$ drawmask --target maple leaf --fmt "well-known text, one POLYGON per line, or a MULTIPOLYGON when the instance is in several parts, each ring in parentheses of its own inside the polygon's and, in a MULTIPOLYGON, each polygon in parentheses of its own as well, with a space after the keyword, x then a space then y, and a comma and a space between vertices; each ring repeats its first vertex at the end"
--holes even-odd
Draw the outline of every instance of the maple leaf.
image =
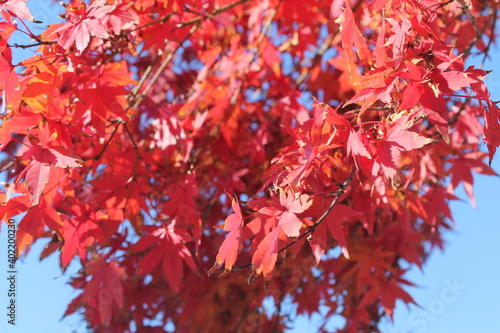
POLYGON ((6 111, 8 105, 11 109, 16 103, 16 93, 20 90, 19 83, 19 77, 11 63, 12 59, 9 48, 0 55, 0 89, 3 90, 2 109, 1 107, 2 113, 6 111))
POLYGON ((448 172, 452 175, 450 183, 448 187, 453 194, 454 189, 457 188, 460 183, 462 183, 466 193, 469 196, 472 206, 475 207, 475 201, 473 189, 473 178, 472 171, 482 174, 489 175, 497 175, 494 170, 489 167, 482 162, 486 154, 470 153, 459 157, 450 159, 448 162, 452 165, 448 172))
POLYGON ((368 62, 371 63, 371 54, 364 38, 356 24, 349 0, 344 3, 346 4, 344 12, 340 17, 336 19, 336 23, 342 22, 341 29, 342 45, 347 58, 348 72, 350 72, 355 67, 355 54, 354 47, 356 48, 359 58, 368 62))
POLYGON ((79 88, 76 94, 79 100, 76 106, 75 119, 83 117, 90 110, 92 124, 97 128, 99 132, 105 133, 105 122, 111 118, 125 118, 125 109, 127 102, 125 96, 128 91, 125 87, 136 82, 130 78, 127 64, 122 61, 107 64, 96 68, 88 66, 83 67, 81 75, 78 76, 79 88))
POLYGON ((441 187, 434 186, 428 190, 423 197, 427 214, 427 218, 426 222, 435 227, 442 216, 446 217, 452 221, 453 219, 450 208, 447 202, 449 199, 455 200, 459 200, 455 196, 447 192, 445 188, 441 187))
POLYGON ((457 71, 448 71, 446 72, 442 72, 441 75, 445 80, 448 86, 452 91, 456 91, 470 86, 472 84, 476 83, 478 79, 470 77, 465 73, 457 71))
POLYGON ((291 237, 298 237, 302 226, 302 222, 296 215, 304 212, 311 206, 312 202, 308 195, 302 194, 303 195, 296 194, 291 191, 286 194, 280 187, 278 201, 274 196, 274 201, 270 201, 271 205, 266 205, 257 211, 272 220, 276 220, 277 222, 272 231, 267 234, 259 243, 253 257, 252 262, 256 274, 263 274, 266 281, 270 279, 275 266, 278 253, 278 247, 279 237, 285 239, 286 236, 291 237))
POLYGON ((163 276, 170 286, 175 292, 179 291, 184 269, 182 264, 183 260, 192 271, 197 271, 197 266, 191 254, 183 242, 182 234, 178 234, 174 229, 175 222, 173 222, 167 227, 164 226, 156 228, 148 235, 135 244, 131 250, 135 252, 141 252, 150 249, 142 259, 139 266, 138 274, 148 274, 157 266, 162 262, 163 276))
POLYGON ((131 8, 133 4, 131 3, 118 3, 109 13, 101 18, 101 23, 108 26, 113 33, 117 35, 125 28, 131 28, 139 22, 139 16, 131 8))
POLYGON ((316 260, 316 264, 320 262, 321 256, 326 252, 328 241, 327 230, 338 243, 344 256, 349 260, 349 253, 347 247, 347 243, 343 228, 344 222, 345 222, 354 217, 362 215, 362 213, 342 204, 336 204, 332 210, 315 230, 311 240, 310 245, 316 260))
POLYGON ((24 174, 33 205, 38 204, 40 196, 43 192, 45 185, 48 181, 51 167, 58 167, 62 168, 71 167, 81 167, 81 160, 68 156, 72 154, 63 147, 53 146, 49 143, 54 140, 58 133, 50 133, 48 126, 41 124, 39 130, 39 143, 27 144, 18 151, 18 155, 21 155, 22 160, 30 160, 30 163, 18 177, 18 181, 24 174))
POLYGON ((372 158, 370 154, 364 145, 359 137, 359 133, 357 132, 351 131, 348 139, 347 146, 347 151, 349 155, 363 156, 370 159, 372 158))
POLYGON ((224 230, 228 231, 229 233, 220 247, 216 258, 216 262, 209 273, 213 272, 215 268, 225 264, 225 270, 230 271, 236 261, 238 253, 242 247, 242 236, 243 218, 240 206, 235 198, 233 198, 232 203, 233 213, 226 218, 224 226, 224 230))
POLYGON ((167 202, 163 208, 163 213, 176 221, 176 225, 179 227, 192 228, 192 235, 191 240, 195 240, 196 252, 199 248, 201 237, 201 222, 200 213, 196 205, 195 199, 198 192, 195 181, 196 174, 192 174, 187 176, 183 183, 176 187, 172 194, 171 199, 167 202))
POLYGON ((270 216, 274 216, 277 218, 279 227, 283 230, 286 235, 290 237, 298 237, 300 234, 300 230, 302 226, 302 221, 295 215, 302 213, 310 207, 312 203, 307 195, 303 194, 297 194, 290 191, 286 194, 280 187, 279 192, 279 201, 273 201, 271 206, 260 208, 259 213, 270 216))
POLYGON ((58 43, 64 49, 69 50, 72 45, 75 44, 77 49, 80 53, 88 46, 91 36, 102 38, 107 38, 108 36, 106 29, 101 22, 101 19, 114 9, 114 6, 103 5, 99 1, 95 1, 87 9, 84 3, 78 8, 69 6, 66 8, 74 9, 66 14, 69 22, 64 24, 51 33, 53 34, 59 34, 58 43))
POLYGON ((393 281, 390 281, 384 285, 382 291, 381 302, 384 308, 384 311, 392 318, 393 314, 393 310, 395 307, 396 300, 399 299, 403 300, 406 303, 411 303, 416 304, 412 297, 403 289, 393 281))
POLYGON ((102 239, 103 237, 102 229, 96 224, 94 220, 83 216, 78 216, 78 217, 70 219, 63 224, 63 234, 64 244, 62 248, 61 261, 62 267, 65 268, 70 262, 75 254, 78 254, 82 261, 86 259, 86 248, 95 243, 98 239, 102 239))
POLYGON ((18 257, 28 247, 32 245, 34 241, 42 235, 45 226, 49 226, 52 230, 56 230, 59 232, 61 223, 61 219, 53 207, 51 207, 44 199, 40 204, 29 209, 26 214, 19 223, 16 238, 16 249, 18 252, 18 257))
POLYGON ((270 279, 276 263, 278 252, 278 237, 283 231, 278 227, 273 230, 264 237, 264 238, 259 244, 256 251, 253 256, 252 263, 256 274, 262 274, 266 280, 270 279))
POLYGON ((92 261, 87 265, 85 270, 87 274, 92 276, 89 282, 85 285, 81 300, 87 306, 94 309, 99 315, 101 323, 107 326, 110 322, 113 315, 113 309, 115 305, 119 309, 123 308, 124 302, 124 293, 123 282, 126 277, 124 269, 118 265, 116 261, 107 262, 100 257, 97 261, 92 261))
POLYGON ((372 173, 375 176, 381 168, 386 176, 390 178, 394 177, 396 173, 396 169, 399 167, 401 159, 401 153, 411 151, 420 148, 433 141, 431 139, 421 136, 415 132, 404 130, 408 122, 408 116, 402 116, 391 125, 384 134, 384 139, 377 141, 377 155, 374 160, 378 163, 374 163, 372 173))
POLYGON ((12 14, 15 17, 22 19, 26 19, 30 21, 34 20, 32 15, 31 14, 29 9, 26 4, 27 0, 8 0, 6 1, 1 1, 3 2, 0 6, 0 10, 5 10, 12 14))
POLYGON ((487 145, 489 153, 489 164, 491 165, 492 160, 497 148, 500 144, 500 109, 496 105, 492 103, 487 111, 486 109, 484 118, 485 122, 484 133, 484 141, 487 145))
POLYGON ((0 218, 5 221, 12 217, 27 211, 29 207, 29 198, 25 195, 17 196, 7 201, 6 195, 2 193, 0 195, 0 202, 3 202, 0 206, 0 218))

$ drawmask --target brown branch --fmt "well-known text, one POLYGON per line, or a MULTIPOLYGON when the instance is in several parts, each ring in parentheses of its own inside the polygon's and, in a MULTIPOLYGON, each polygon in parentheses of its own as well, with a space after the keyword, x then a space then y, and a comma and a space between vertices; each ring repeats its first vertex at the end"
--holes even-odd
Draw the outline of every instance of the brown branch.
POLYGON ((496 10, 493 10, 493 16, 491 30, 491 35, 488 37, 490 37, 485 49, 483 58, 481 62, 481 68, 489 56, 489 52, 492 45, 495 39, 494 36, 495 36, 496 24, 498 13, 496 10))
POLYGON ((332 43, 338 32, 334 33, 332 33, 329 37, 325 39, 324 43, 321 46, 318 52, 313 58, 307 59, 303 59, 299 65, 304 66, 306 62, 312 61, 311 62, 313 63, 309 66, 309 70, 305 70, 303 67, 300 76, 296 79, 295 84, 298 86, 303 83, 306 79, 309 73, 310 69, 314 68, 320 61, 325 52, 328 50, 332 43))
MULTIPOLYGON (((241 0, 234 3, 226 5, 215 11, 204 15, 200 14, 200 16, 196 18, 190 20, 178 25, 170 31, 174 31, 184 27, 190 25, 206 20, 208 18, 212 18, 216 15, 233 8, 238 5, 242 4, 250 0, 241 0)), ((178 12, 173 12, 166 15, 166 16, 143 25, 126 31, 125 34, 145 28, 156 24, 165 22, 173 16, 181 13, 178 12)), ((196 13, 192 10, 186 9, 187 12, 196 13)))
MULTIPOLYGON (((260 45, 270 27, 272 22, 275 17, 280 6, 283 0, 280 0, 276 8, 272 9, 271 13, 266 20, 260 33, 257 39, 256 45, 260 45)), ((237 99, 241 92, 244 81, 243 79, 240 84, 236 90, 233 94, 230 100, 230 105, 236 104, 237 99)), ((251 63, 254 63, 262 52, 258 47, 253 56, 251 63)), ((249 74, 251 66, 249 64, 245 70, 244 77, 245 77, 249 74)))
POLYGON ((463 7, 461 7, 464 11, 474 27, 474 28, 476 32, 476 37, 469 45, 464 51, 462 54, 462 57, 465 58, 470 54, 472 50, 479 41, 481 40, 484 33, 485 32, 487 27, 485 26, 483 31, 480 30, 474 17, 468 8, 471 4, 467 4, 462 0, 457 0, 457 2, 463 7))
MULTIPOLYGON (((154 84, 158 79, 163 72, 165 68, 170 62, 178 51, 181 48, 185 41, 187 41, 197 29, 200 25, 196 25, 191 28, 188 34, 184 39, 182 43, 180 43, 174 51, 168 54, 166 58, 162 62, 156 71, 146 87, 136 100, 133 106, 134 109, 140 104, 145 95, 147 95, 152 88, 154 84)), ((148 75, 152 72, 148 72, 148 75)), ((144 83, 144 81, 141 79, 144 83)))
POLYGON ((109 145, 111 141, 117 132, 120 125, 125 124, 123 120, 121 119, 117 119, 119 120, 114 120, 111 122, 115 122, 117 123, 114 129, 109 138, 104 144, 101 150, 98 154, 93 157, 90 157, 82 159, 83 162, 85 162, 89 160, 96 160, 96 161, 100 159, 109 145))
MULTIPOLYGON (((218 9, 211 13, 206 15, 208 18, 213 17, 217 15, 233 8, 241 4, 248 2, 250 0, 241 0, 234 3, 229 4, 218 9)), ((189 25, 190 25, 203 21, 207 19, 205 16, 198 16, 198 17, 188 21, 181 24, 178 24, 176 28, 171 30, 175 30, 180 29, 189 25)))
POLYGON ((32 47, 34 47, 44 45, 49 45, 57 43, 54 41, 40 41, 38 42, 33 44, 25 45, 20 45, 16 43, 12 44, 9 44, 6 46, 10 47, 26 49, 32 47))

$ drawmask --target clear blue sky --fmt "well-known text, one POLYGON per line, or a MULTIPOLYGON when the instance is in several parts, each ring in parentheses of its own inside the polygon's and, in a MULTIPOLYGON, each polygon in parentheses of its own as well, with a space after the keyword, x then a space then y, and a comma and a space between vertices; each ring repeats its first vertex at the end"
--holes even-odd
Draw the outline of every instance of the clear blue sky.
MULTIPOLYGON (((425 265, 423 273, 416 269, 409 273, 408 278, 420 287, 408 289, 421 308, 411 306, 408 310, 402 302, 396 307, 394 324, 386 320, 381 327, 383 333, 467 333, 471 332, 492 333, 500 333, 500 289, 498 283, 500 272, 500 213, 500 177, 477 176, 475 190, 478 210, 473 209, 462 190, 458 194, 465 201, 452 203, 452 211, 458 228, 446 235, 447 245, 444 253, 434 253, 425 265)), ((74 316, 60 322, 67 305, 77 294, 72 288, 66 285, 68 275, 79 269, 76 263, 71 264, 66 275, 61 276, 57 256, 52 256, 39 263, 38 258, 45 244, 38 243, 33 246, 28 258, 17 263, 18 277, 17 285, 18 295, 17 326, 7 325, 6 308, 7 303, 5 269, 0 274, 0 327, 1 333, 24 333, 28 332, 55 333, 85 332, 85 326, 74 316)), ((57 19, 56 5, 46 0, 30 0, 28 4, 36 18, 46 23, 57 19)), ((492 100, 500 101, 500 63, 488 62, 484 68, 495 71, 489 75, 487 83, 493 96, 492 100)), ((296 327, 289 332, 315 332, 315 322, 306 318, 299 318, 296 322, 296 327)), ((0 262, 6 263, 6 242, 7 238, 4 224, 0 238, 0 262)), ((494 161, 493 166, 496 171, 500 171, 500 153, 494 161)), ((496 49, 492 57, 500 59, 500 53, 496 49)))

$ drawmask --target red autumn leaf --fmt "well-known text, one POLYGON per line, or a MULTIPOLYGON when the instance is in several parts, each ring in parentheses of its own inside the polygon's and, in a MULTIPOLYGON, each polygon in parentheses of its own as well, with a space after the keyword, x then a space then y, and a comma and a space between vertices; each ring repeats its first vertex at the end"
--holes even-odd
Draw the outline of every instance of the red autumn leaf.
POLYGON ((56 133, 50 134, 48 126, 41 124, 39 132, 40 143, 36 143, 32 145, 27 144, 18 151, 18 155, 21 155, 23 160, 30 160, 29 164, 20 175, 18 179, 25 175, 26 181, 33 205, 37 205, 41 194, 43 193, 45 185, 48 181, 51 167, 58 167, 62 168, 71 167, 81 167, 81 161, 75 158, 68 156, 70 153, 64 147, 52 146, 51 141, 55 139, 56 133))
POLYGON ((467 75, 467 73, 464 73, 456 71, 449 71, 447 72, 442 72, 441 75, 446 81, 448 85, 448 86, 452 91, 456 91, 462 89, 471 85, 477 82, 477 79, 472 78, 467 75))
POLYGON ((416 132, 405 130, 406 125, 409 117, 403 116, 396 121, 390 126, 385 134, 384 139, 377 141, 377 154, 372 173, 374 175, 378 174, 378 170, 381 168, 383 173, 390 178, 394 177, 399 166, 402 152, 408 152, 422 147, 432 141, 431 139, 418 135, 416 132))
POLYGON ((50 164, 46 163, 42 163, 37 161, 32 161, 26 169, 26 182, 28 186, 28 189, 32 203, 32 205, 38 205, 40 196, 42 194, 45 186, 49 179, 50 169, 50 164))
POLYGON ((300 230, 302 226, 302 221, 295 215, 302 213, 309 208, 312 203, 309 199, 307 195, 299 195, 289 191, 287 195, 283 190, 279 189, 279 200, 273 201, 271 206, 261 208, 259 212, 265 215, 274 216, 277 218, 279 226, 288 237, 298 237, 300 234, 300 230))
POLYGON ((138 23, 139 19, 138 15, 132 8, 133 3, 119 3, 113 6, 113 9, 106 15, 101 18, 101 23, 107 26, 116 36, 120 33, 123 28, 129 28, 138 23))
POLYGON ((349 2, 345 2, 346 6, 343 15, 336 20, 336 22, 342 21, 341 30, 342 42, 342 46, 346 54, 348 65, 348 72, 351 72, 352 68, 355 67, 355 54, 357 53, 360 59, 370 63, 371 61, 371 54, 365 40, 356 24, 356 21, 349 2), (354 51, 354 47, 356 48, 356 52, 354 51))
POLYGON ((416 304, 412 297, 403 289, 395 283, 391 281, 384 285, 382 290, 381 301, 385 311, 392 319, 393 315, 393 311, 395 307, 396 300, 399 299, 403 300, 406 303, 412 303, 416 304))
POLYGON ((53 230, 60 231, 60 226, 61 222, 60 217, 54 209, 48 205, 47 201, 42 201, 39 205, 32 207, 26 214, 19 223, 16 235, 16 249, 19 256, 25 249, 32 245, 34 241, 42 235, 45 225, 53 230))
MULTIPOLYGON (((94 309, 99 315, 100 322, 105 326, 109 325, 113 315, 114 309, 120 310, 124 305, 124 294, 123 281, 126 276, 124 269, 120 267, 113 261, 109 263, 102 259, 95 261, 91 261, 86 268, 86 273, 92 277, 85 287, 81 298, 81 302, 90 308, 94 309)), ((116 313, 120 312, 115 310, 116 313)))
POLYGON ((266 280, 270 279, 276 263, 278 252, 278 238, 281 232, 282 234, 281 228, 277 227, 264 237, 264 238, 259 244, 253 256, 252 263, 256 274, 262 274, 266 280))
POLYGON ((63 232, 64 246, 62 247, 61 262, 63 268, 69 264, 76 253, 82 261, 86 259, 86 248, 92 245, 98 240, 103 238, 101 227, 97 225, 93 219, 89 218, 82 219, 74 218, 63 224, 63 232))
POLYGON ((344 221, 345 221, 353 217, 361 215, 361 212, 356 211, 349 207, 341 204, 337 204, 326 218, 325 222, 329 231, 333 237, 337 240, 345 257, 349 259, 349 252, 348 252, 346 239, 343 228, 344 221))
POLYGON ((484 140, 488 147, 489 153, 489 161, 490 165, 497 148, 500 144, 500 109, 495 105, 497 104, 492 104, 485 113, 484 119, 485 121, 484 140))
POLYGON ((466 193, 470 198, 472 206, 475 207, 475 201, 473 189, 473 178, 472 171, 486 175, 497 175, 493 169, 484 164, 482 160, 486 157, 484 154, 469 153, 457 158, 453 158, 448 161, 452 165, 448 171, 452 175, 449 187, 452 193, 457 188, 460 183, 462 183, 466 193))
POLYGON ((240 206, 234 198, 232 201, 232 206, 234 213, 228 216, 225 221, 224 230, 228 231, 229 233, 220 247, 219 251, 216 258, 216 264, 212 267, 211 271, 223 264, 225 264, 225 270, 228 271, 232 269, 237 258, 238 253, 242 247, 242 236, 243 218, 240 206))
POLYGON ((16 105, 17 93, 20 89, 19 84, 19 79, 18 75, 11 64, 12 58, 10 54, 10 49, 6 49, 0 56, 0 89, 4 90, 3 95, 1 111, 5 112, 8 106, 16 105))
POLYGON ((67 50, 74 44, 76 45, 76 49, 81 53, 88 46, 91 36, 102 38, 108 38, 108 33, 100 20, 113 10, 113 6, 102 5, 100 2, 94 2, 90 7, 86 8, 85 4, 81 4, 80 8, 76 8, 67 14, 69 22, 56 29, 52 34, 59 34, 58 43, 61 47, 67 50))
POLYGON ((7 201, 6 199, 6 195, 2 194, 0 197, 0 202, 2 203, 0 206, 0 217, 3 221, 7 221, 10 218, 27 211, 29 207, 30 200, 29 200, 28 196, 24 195, 14 197, 7 201))
POLYGON ((18 255, 22 253, 26 247, 31 245, 35 239, 39 238, 43 232, 44 226, 43 222, 40 218, 40 211, 39 206, 35 206, 32 210, 28 211, 21 221, 19 222, 16 240, 17 245, 18 255))
POLYGON ((182 261, 193 271, 197 271, 197 266, 191 254, 184 244, 182 235, 178 234, 179 230, 174 230, 174 225, 166 227, 161 227, 154 229, 152 233, 148 235, 134 245, 131 249, 136 252, 141 252, 150 249, 142 259, 139 268, 138 274, 144 275, 149 273, 162 262, 163 276, 173 290, 178 292, 184 272, 182 261))
POLYGON ((370 159, 372 158, 370 154, 366 148, 360 140, 358 132, 351 131, 348 139, 347 146, 347 151, 349 155, 362 156, 363 156, 370 159))
POLYGON ((5 10, 12 14, 12 15, 21 19, 26 19, 30 21, 33 21, 33 17, 30 12, 29 8, 27 7, 26 2, 29 0, 9 0, 5 1, 1 1, 3 2, 0 6, 0 10, 5 10))
POLYGON ((347 206, 340 204, 336 204, 330 213, 327 215, 325 219, 315 230, 310 243, 312 249, 317 263, 319 263, 322 255, 324 254, 328 247, 328 241, 327 230, 333 238, 337 241, 341 248, 342 252, 346 258, 349 258, 349 251, 348 253, 346 238, 343 227, 344 222, 353 217, 362 215, 361 213, 347 206))

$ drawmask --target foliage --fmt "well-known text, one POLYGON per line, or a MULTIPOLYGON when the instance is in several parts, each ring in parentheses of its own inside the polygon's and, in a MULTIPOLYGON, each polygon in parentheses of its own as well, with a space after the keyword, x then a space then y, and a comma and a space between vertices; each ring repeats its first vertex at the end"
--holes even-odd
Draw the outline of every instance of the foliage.
POLYGON ((82 292, 70 303, 66 315, 81 312, 94 332, 163 332, 168 324, 180 332, 282 332, 290 322, 290 303, 296 304, 296 314, 322 313, 326 332, 328 320, 338 315, 346 320, 341 332, 373 332, 383 316, 391 317, 397 300, 415 303, 404 289, 408 268, 422 266, 430 251, 443 245, 442 234, 453 221, 448 202, 457 199, 453 191, 462 184, 473 203, 473 173, 496 174, 483 160, 491 160, 500 141, 500 114, 483 81, 487 71, 463 64, 474 52, 486 58, 493 41, 498 2, 490 0, 429 1, 425 0, 362 1, 272 0, 137 0, 69 1, 62 23, 52 24, 40 35, 33 34, 24 23, 28 20, 40 25, 23 0, 1 1, 0 44, 0 88, 2 92, 1 149, 9 156, 1 162, 8 184, 0 194, 2 220, 22 214, 17 233, 17 254, 25 254, 36 240, 48 243, 41 256, 59 255, 62 270, 77 256, 82 268, 71 284, 82 292), (13 65, 12 54, 18 47, 38 49, 31 58, 13 65), (32 45, 10 44, 9 39, 15 31, 23 31, 35 41, 32 45), (272 313, 264 309, 263 302, 272 299, 277 310, 272 313), (481 151, 481 138, 487 145, 488 153, 481 151))

